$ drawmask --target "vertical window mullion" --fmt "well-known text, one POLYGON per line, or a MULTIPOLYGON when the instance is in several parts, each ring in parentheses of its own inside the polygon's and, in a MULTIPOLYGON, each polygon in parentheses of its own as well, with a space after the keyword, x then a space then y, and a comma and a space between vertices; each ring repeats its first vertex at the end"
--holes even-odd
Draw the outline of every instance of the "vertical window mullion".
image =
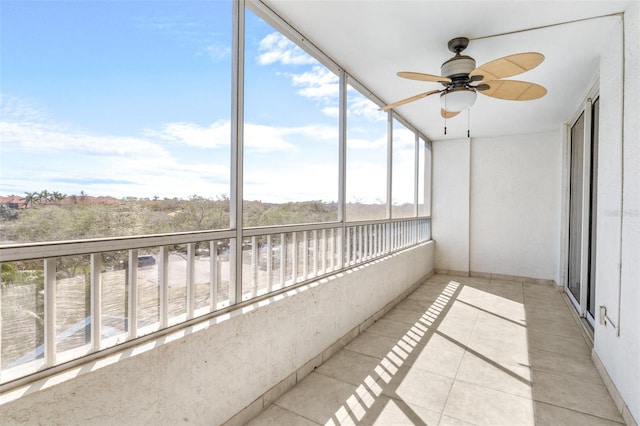
POLYGON ((393 184, 392 175, 393 151, 393 117, 391 112, 388 113, 387 144, 387 187, 386 210, 386 219, 391 219, 392 209, 392 182, 393 184))
POLYGON ((231 123, 231 161, 230 168, 231 172, 230 181, 230 228, 235 230, 236 234, 230 243, 230 268, 229 301, 232 306, 242 300, 242 251, 243 229, 243 136, 244 118, 243 114, 244 106, 244 52, 245 48, 244 33, 245 0, 233 1, 232 44, 232 89, 231 100, 232 104, 231 123))
MULTIPOLYGON (((341 243, 345 241, 346 229, 346 172, 347 148, 346 144, 347 138, 347 78, 344 70, 340 70, 339 73, 339 176, 338 219, 341 223, 339 239, 341 243)), ((342 243, 338 248, 338 268, 341 269, 344 267, 343 247, 342 243)))
POLYGON ((419 141, 419 136, 417 132, 415 134, 414 161, 414 217, 418 217, 419 189, 418 181, 419 177, 419 154, 420 150, 419 141))

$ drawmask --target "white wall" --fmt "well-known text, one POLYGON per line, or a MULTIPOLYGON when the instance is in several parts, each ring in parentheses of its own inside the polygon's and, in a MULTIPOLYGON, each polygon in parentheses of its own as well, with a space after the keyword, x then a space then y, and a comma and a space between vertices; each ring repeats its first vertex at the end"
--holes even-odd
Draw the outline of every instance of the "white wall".
POLYGON ((600 93, 600 116, 597 225, 596 306, 606 306, 609 316, 620 329, 620 336, 610 322, 605 326, 595 323, 595 351, 636 421, 640 421, 640 97, 640 5, 636 2, 631 3, 624 16, 625 73, 624 80, 624 98, 622 92, 622 68, 621 64, 622 44, 621 28, 609 34, 611 47, 601 58, 600 93), (618 303, 620 289, 621 304, 618 303))
MULTIPOLYGON (((144 348, 137 348, 71 371, 61 376, 78 376, 56 385, 37 383, 14 392, 24 396, 0 405, 0 424, 151 424, 155 425, 194 424, 217 425, 227 420, 326 349, 432 271, 434 246, 433 241, 373 263, 350 270, 318 284, 311 284, 251 306, 225 320, 206 323, 178 333, 171 337, 146 344, 144 348)), ((1 395, 0 400, 9 399, 9 395, 1 395)))
POLYGON ((436 241, 435 269, 481 272, 553 280, 557 281, 560 221, 562 139, 561 128, 556 132, 527 135, 517 135, 434 142, 433 236, 436 241))
POLYGON ((557 132, 527 135, 472 139, 471 146, 471 169, 470 260, 471 270, 475 272, 495 273, 544 279, 556 279, 559 252, 558 239, 560 224, 562 137, 561 128, 557 132))
POLYGON ((461 272, 469 272, 469 174, 470 148, 469 139, 459 139, 433 142, 432 238, 436 241, 435 268, 441 270, 461 272))

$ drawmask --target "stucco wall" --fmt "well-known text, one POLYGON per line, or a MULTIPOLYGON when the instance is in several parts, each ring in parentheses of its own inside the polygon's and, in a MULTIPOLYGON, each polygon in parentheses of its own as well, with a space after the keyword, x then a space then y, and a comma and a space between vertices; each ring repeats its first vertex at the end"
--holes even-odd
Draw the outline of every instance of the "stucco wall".
POLYGON ((155 425, 196 424, 217 425, 227 420, 367 319, 432 271, 434 246, 433 241, 422 245, 272 298, 250 306, 230 316, 189 328, 173 335, 66 373, 66 376, 78 376, 55 385, 40 382, 16 391, 22 397, 0 405, 1 424, 151 424, 155 425))
POLYGON ((560 230, 560 202, 561 180, 562 134, 559 128, 557 132, 526 135, 471 139, 471 166, 470 263, 472 271, 503 274, 545 279, 556 279, 558 259, 558 237, 560 230))
POLYGON ((517 135, 434 142, 434 185, 433 236, 437 243, 435 267, 439 269, 491 273, 557 280, 559 248, 561 184, 562 132, 554 132, 529 135, 517 135))
POLYGON ((605 306, 609 317, 620 327, 620 336, 610 322, 607 326, 595 323, 595 351, 636 421, 640 423, 640 119, 640 36, 640 4, 632 1, 624 16, 624 40, 625 54, 624 97, 622 87, 622 21, 618 29, 608 34, 610 47, 601 58, 600 91, 600 143, 599 147, 596 294, 596 306, 605 306))
POLYGON ((433 142, 433 160, 432 225, 432 235, 437 245, 435 257, 435 269, 460 272, 469 272, 469 177, 470 145, 468 139, 433 142))

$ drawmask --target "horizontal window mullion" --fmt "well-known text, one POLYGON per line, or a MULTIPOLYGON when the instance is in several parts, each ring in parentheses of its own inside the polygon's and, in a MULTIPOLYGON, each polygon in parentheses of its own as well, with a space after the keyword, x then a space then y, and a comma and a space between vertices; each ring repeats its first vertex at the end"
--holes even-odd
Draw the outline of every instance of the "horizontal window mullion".
POLYGON ((43 258, 87 254, 111 251, 138 249, 147 247, 180 244, 185 244, 196 241, 233 238, 236 233, 232 229, 222 231, 211 231, 132 237, 123 237, 88 240, 69 241, 8 245, 0 248, 0 262, 7 262, 43 258))
POLYGON ((287 225, 263 227, 259 227, 245 228, 243 231, 243 235, 248 237, 249 236, 276 235, 283 232, 288 233, 309 231, 336 228, 341 226, 341 222, 324 222, 326 223, 303 224, 287 225))

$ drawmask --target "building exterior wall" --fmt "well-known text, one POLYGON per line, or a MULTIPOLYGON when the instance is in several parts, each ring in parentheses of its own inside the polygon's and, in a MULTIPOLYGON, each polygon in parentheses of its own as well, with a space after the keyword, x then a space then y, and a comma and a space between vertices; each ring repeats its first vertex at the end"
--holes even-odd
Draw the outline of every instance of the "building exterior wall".
POLYGON ((2 424, 138 424, 221 424, 240 411, 323 352, 432 272, 434 243, 428 242, 418 246, 253 304, 216 319, 199 324, 165 337, 14 391, 0 399, 0 419, 2 424))
POLYGON ((610 33, 610 49, 601 57, 600 76, 600 133, 598 181, 598 204, 596 278, 596 307, 605 306, 610 320, 605 326, 596 321, 594 333, 595 352, 636 422, 640 421, 640 150, 640 98, 640 4, 631 2, 617 31, 610 33), (621 64, 624 45, 624 69, 621 64), (624 24, 624 44, 622 38, 624 24))

